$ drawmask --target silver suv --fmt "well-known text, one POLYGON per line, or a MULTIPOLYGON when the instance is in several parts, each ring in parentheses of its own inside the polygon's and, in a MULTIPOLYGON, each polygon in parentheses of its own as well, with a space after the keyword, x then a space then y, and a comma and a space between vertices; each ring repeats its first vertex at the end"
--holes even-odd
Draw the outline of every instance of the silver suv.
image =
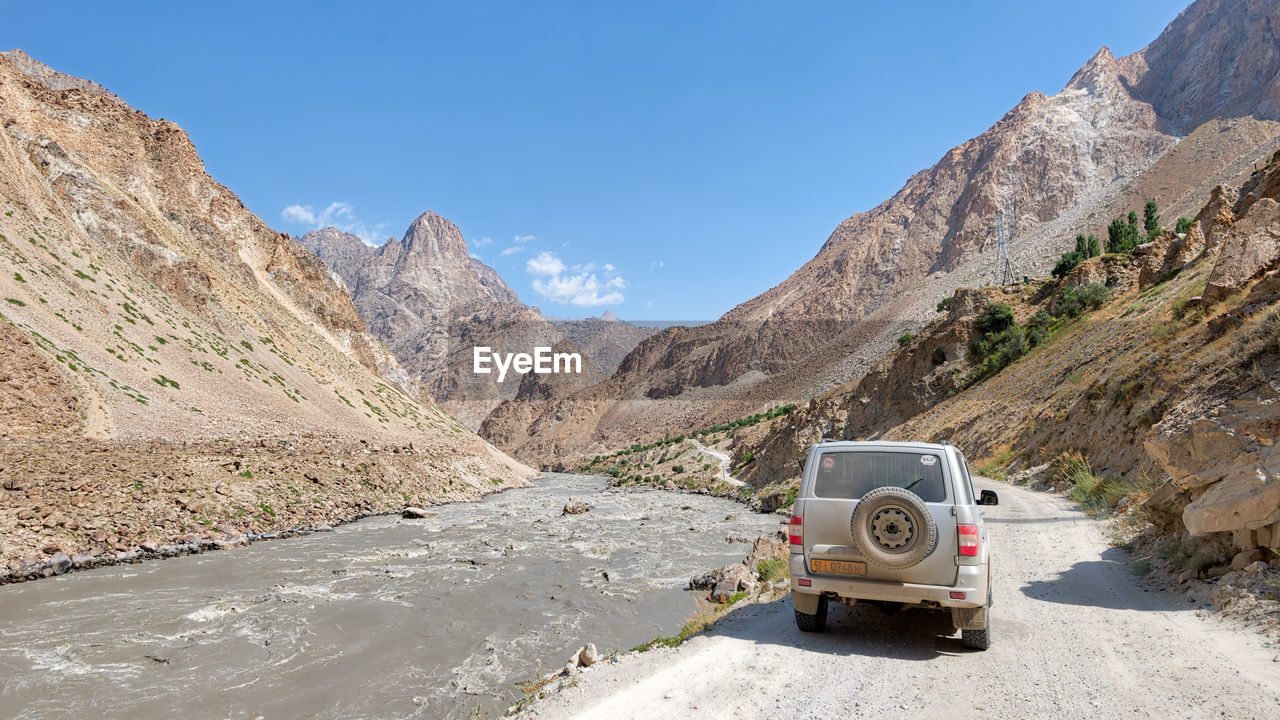
POLYGON ((845 602, 870 601, 891 612, 909 605, 950 610, 954 626, 961 631, 965 647, 984 650, 990 645, 990 550, 980 505, 997 505, 996 493, 985 489, 976 498, 964 456, 948 443, 856 442, 824 441, 810 448, 789 528, 791 592, 797 626, 808 633, 824 630, 829 599, 845 602))

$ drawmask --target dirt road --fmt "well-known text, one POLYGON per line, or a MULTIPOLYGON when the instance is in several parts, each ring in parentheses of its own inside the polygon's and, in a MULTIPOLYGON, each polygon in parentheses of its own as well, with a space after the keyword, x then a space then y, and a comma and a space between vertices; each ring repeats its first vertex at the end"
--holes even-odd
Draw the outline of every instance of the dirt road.
POLYGON ((731 458, 728 454, 708 448, 694 438, 687 439, 695 446, 698 451, 711 456, 719 462, 720 468, 720 479, 732 485, 739 487, 743 487, 747 484, 733 477, 729 471, 731 462, 731 458))
POLYGON ((578 684, 536 705, 531 718, 645 718, 660 717, 752 719, 865 717, 1012 718, 1280 718, 1280 647, 1264 647, 1265 637, 1229 627, 1179 595, 1143 588, 1124 563, 1124 553, 1109 546, 1101 524, 1080 514, 1068 500, 995 483, 980 483, 1000 492, 1001 505, 987 510, 995 549, 994 646, 986 652, 965 651, 946 614, 912 610, 888 616, 871 606, 833 607, 824 635, 801 634, 794 625, 789 599, 738 610, 710 631, 675 649, 629 656, 583 673, 578 684))

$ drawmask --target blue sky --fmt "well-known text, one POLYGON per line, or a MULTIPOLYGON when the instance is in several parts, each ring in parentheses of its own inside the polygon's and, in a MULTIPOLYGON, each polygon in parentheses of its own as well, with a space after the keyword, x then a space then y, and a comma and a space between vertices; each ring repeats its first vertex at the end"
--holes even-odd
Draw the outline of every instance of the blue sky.
POLYGON ((337 224, 372 239, 399 236, 417 215, 430 209, 458 223, 474 252, 499 271, 525 302, 557 316, 598 315, 607 308, 626 319, 697 320, 713 318, 779 282, 814 255, 840 220, 878 204, 953 146, 985 130, 1031 90, 1054 93, 1104 43, 1120 56, 1144 47, 1182 10, 1185 2, 962 3, 596 2, 314 3, 293 5, 258 3, 40 3, 0 1, 0 47, 20 47, 57 69, 97 81, 150 115, 168 118, 188 130, 210 172, 274 228, 297 235, 317 224, 337 224))

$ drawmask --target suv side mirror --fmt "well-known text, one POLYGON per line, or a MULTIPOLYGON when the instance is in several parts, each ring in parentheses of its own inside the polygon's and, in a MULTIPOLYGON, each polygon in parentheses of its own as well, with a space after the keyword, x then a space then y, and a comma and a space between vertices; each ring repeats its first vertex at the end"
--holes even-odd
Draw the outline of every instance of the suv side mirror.
POLYGON ((991 490, 982 490, 979 498, 977 501, 977 505, 986 505, 995 506, 999 503, 997 494, 991 490))

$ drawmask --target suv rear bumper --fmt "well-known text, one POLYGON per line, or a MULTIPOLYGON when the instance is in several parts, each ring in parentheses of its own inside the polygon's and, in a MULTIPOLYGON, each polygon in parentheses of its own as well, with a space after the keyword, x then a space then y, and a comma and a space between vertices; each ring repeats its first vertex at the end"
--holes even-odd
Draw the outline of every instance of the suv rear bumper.
POLYGON ((985 606, 988 592, 988 568, 986 564, 958 566, 956 582, 953 586, 944 586, 832 577, 828 575, 814 575, 809 573, 803 555, 796 553, 790 555, 789 566, 791 577, 791 593, 816 596, 825 593, 832 593, 846 599, 897 602, 911 604, 931 603, 942 607, 975 608, 985 606), (798 584, 799 579, 807 579, 810 584, 806 588, 798 584), (952 592, 965 594, 963 599, 951 598, 952 592))

